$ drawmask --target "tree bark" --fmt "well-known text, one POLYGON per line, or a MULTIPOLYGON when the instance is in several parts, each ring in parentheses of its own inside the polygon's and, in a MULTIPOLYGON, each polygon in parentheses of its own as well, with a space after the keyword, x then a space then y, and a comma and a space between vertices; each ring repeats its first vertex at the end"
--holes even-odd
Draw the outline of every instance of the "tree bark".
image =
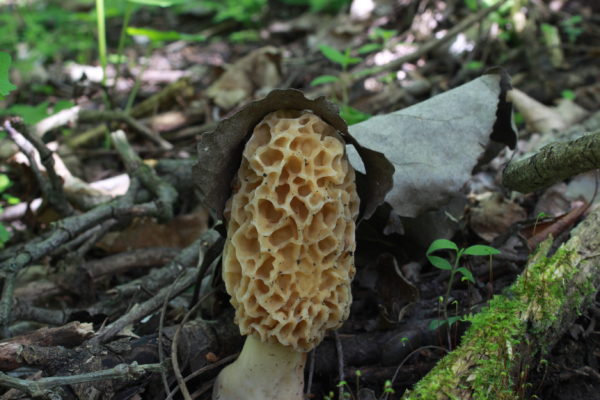
POLYGON ((524 397, 527 386, 526 378, 529 369, 538 364, 579 315, 583 312, 593 299, 600 284, 600 211, 596 208, 572 233, 571 239, 562 245, 552 257, 546 257, 550 242, 544 242, 528 264, 524 272, 505 294, 494 296, 488 307, 471 319, 472 325, 463 338, 460 346, 439 362, 434 369, 415 386, 413 390, 405 393, 402 399, 512 399, 524 397))

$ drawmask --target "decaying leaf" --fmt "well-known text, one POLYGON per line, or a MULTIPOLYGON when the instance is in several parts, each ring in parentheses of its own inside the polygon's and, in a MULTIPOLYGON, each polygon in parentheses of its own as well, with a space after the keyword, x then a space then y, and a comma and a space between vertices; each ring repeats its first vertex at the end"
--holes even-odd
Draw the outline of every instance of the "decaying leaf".
MULTIPOLYGON (((516 134, 511 122, 511 104, 506 102, 506 92, 510 87, 508 75, 500 71, 493 71, 459 87, 403 110, 375 117, 350 127, 351 134, 364 145, 381 152, 393 163, 395 168, 393 189, 388 193, 386 199, 400 216, 414 217, 425 211, 437 208, 459 193, 476 168, 490 159, 504 145, 514 148, 516 141, 516 134)), ((359 158, 350 154, 351 162, 357 167, 359 158)))
POLYGON ((501 234, 507 231, 513 223, 523 220, 527 217, 526 211, 519 205, 507 199, 499 193, 495 192, 486 192, 473 198, 474 204, 469 208, 468 219, 470 228, 482 238, 489 242, 501 234))
POLYGON ((267 46, 256 50, 239 60, 234 64, 228 67, 226 71, 207 89, 206 93, 207 97, 211 98, 216 104, 225 109, 230 109, 243 102, 251 99, 255 92, 273 89, 278 86, 282 76, 281 67, 281 51, 275 47, 271 46, 267 46))
POLYGON ((215 211, 218 218, 222 217, 224 206, 231 193, 230 185, 240 164, 243 147, 246 138, 258 122, 269 113, 281 109, 311 110, 329 124, 339 131, 344 140, 355 147, 365 166, 366 178, 357 181, 359 195, 361 199, 361 218, 369 218, 377 207, 381 203, 392 186, 393 166, 383 154, 361 146, 348 132, 347 125, 339 115, 337 106, 321 97, 314 100, 307 99, 299 90, 289 89, 287 90, 274 90, 263 99, 250 103, 230 118, 222 120, 214 131, 202 135, 198 144, 198 161, 194 168, 195 183, 206 206, 215 211))
POLYGON ((201 209, 193 213, 177 216, 165 224, 159 224, 154 218, 140 218, 134 219, 131 225, 122 231, 108 233, 98 242, 97 246, 109 253, 118 253, 130 250, 153 247, 160 247, 183 248, 190 245, 197 237, 207 229, 208 225, 208 216, 206 210, 201 209))

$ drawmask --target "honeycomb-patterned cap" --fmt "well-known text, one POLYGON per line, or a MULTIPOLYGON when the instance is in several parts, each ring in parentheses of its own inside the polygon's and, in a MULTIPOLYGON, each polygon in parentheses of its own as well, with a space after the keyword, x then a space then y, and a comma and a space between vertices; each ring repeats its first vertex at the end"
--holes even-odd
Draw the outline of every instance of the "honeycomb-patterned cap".
POLYGON ((350 283, 354 275, 355 223, 359 208, 359 199, 356 191, 354 171, 346 158, 344 145, 334 129, 315 114, 305 111, 281 110, 269 114, 256 126, 244 150, 241 165, 234 183, 234 193, 227 206, 225 214, 229 221, 223 260, 223 278, 232 303, 236 310, 236 321, 243 335, 255 335, 263 341, 290 346, 299 351, 309 351, 319 343, 327 330, 338 328, 348 316, 351 299, 350 283))

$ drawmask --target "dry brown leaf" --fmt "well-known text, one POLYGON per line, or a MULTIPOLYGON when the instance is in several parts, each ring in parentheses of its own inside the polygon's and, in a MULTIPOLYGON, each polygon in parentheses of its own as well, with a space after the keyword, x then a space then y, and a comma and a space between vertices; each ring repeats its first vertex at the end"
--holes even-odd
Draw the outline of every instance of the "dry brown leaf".
POLYGON ((195 240, 207 229, 208 223, 208 213, 203 209, 190 214, 177 216, 165 224, 160 224, 153 218, 139 218, 135 219, 128 228, 118 232, 112 232, 104 236, 97 245, 99 247, 109 253, 118 253, 130 250, 153 247, 162 247, 183 248, 188 246, 195 240))
POLYGON ((272 46, 268 46, 256 50, 239 60, 228 68, 206 91, 206 95, 222 108, 226 109, 230 109, 243 102, 251 99, 257 91, 264 92, 274 88, 279 85, 282 76, 281 65, 282 54, 280 50, 272 46))

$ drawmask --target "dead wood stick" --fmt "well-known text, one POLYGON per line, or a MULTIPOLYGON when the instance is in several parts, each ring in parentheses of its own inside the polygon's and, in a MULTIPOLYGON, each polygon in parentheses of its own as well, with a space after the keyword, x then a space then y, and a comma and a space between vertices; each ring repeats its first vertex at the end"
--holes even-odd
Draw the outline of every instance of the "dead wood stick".
POLYGON ((41 141, 40 139, 27 133, 25 125, 19 124, 19 131, 13 127, 9 119, 4 122, 4 128, 8 133, 11 138, 17 145, 29 160, 29 164, 46 199, 56 210, 61 216, 68 216, 73 214, 73 209, 66 198, 63 189, 63 185, 61 180, 54 169, 54 161, 52 153, 41 141), (42 174, 38 161, 38 155, 41 162, 46 168, 47 177, 42 174))
MULTIPOLYGON (((131 217, 138 216, 156 215, 159 207, 153 202, 138 204, 134 204, 134 199, 140 185, 133 181, 127 194, 108 203, 99 206, 83 214, 66 218, 55 224, 54 229, 45 237, 41 240, 34 239, 18 249, 16 253, 7 258, 0 256, 3 260, 0 264, 0 275, 6 275, 20 270, 24 267, 46 255, 58 247, 71 240, 83 232, 110 218, 125 216, 131 217)), ((11 248, 4 250, 11 253, 11 248)))
POLYGON ((158 208, 158 217, 164 222, 172 218, 174 213, 173 208, 178 196, 177 190, 171 185, 157 175, 152 168, 145 164, 129 145, 125 134, 121 129, 112 133, 111 137, 116 148, 124 162, 127 170, 130 175, 138 178, 145 188, 155 195, 157 199, 156 203, 158 208))
POLYGON ((465 400, 482 398, 511 399, 519 397, 516 393, 525 390, 526 383, 523 378, 541 356, 551 348, 592 301, 600 284, 600 208, 596 208, 578 227, 573 230, 571 239, 561 246, 552 257, 545 257, 552 240, 544 242, 528 264, 524 272, 510 288, 506 295, 497 295, 490 302, 489 307, 471 319, 472 325, 463 338, 461 345, 438 363, 435 368, 410 391, 402 399, 429 399, 434 392, 436 399, 460 398, 465 400))
POLYGON ((544 147, 537 153, 529 158, 509 163, 503 172, 503 185, 510 189, 525 193, 531 192, 551 185, 578 174, 595 169, 600 168, 600 129, 571 141, 551 144, 544 147))
POLYGON ((26 380, 12 377, 0 372, 0 386, 12 388, 19 390, 33 397, 38 397, 51 395, 52 389, 61 386, 115 379, 126 380, 136 380, 148 373, 154 373, 162 371, 163 367, 159 364, 146 364, 140 365, 135 362, 130 364, 120 364, 112 368, 93 372, 76 375, 42 378, 36 381, 26 380))
POLYGON ((90 323, 82 323, 74 321, 62 326, 53 328, 42 328, 30 333, 24 335, 18 336, 0 343, 0 370, 5 371, 15 369, 21 366, 21 362, 19 362, 19 355, 24 345, 37 345, 46 347, 59 346, 66 346, 73 347, 81 344, 93 334, 93 325, 90 323))

